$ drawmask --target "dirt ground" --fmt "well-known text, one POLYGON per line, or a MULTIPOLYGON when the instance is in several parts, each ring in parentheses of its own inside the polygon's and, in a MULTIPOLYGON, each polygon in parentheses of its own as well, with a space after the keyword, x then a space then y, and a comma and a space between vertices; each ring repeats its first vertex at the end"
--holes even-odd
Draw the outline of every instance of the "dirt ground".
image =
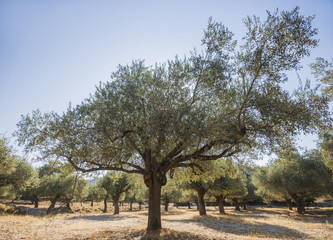
POLYGON ((196 240, 213 239, 333 239, 333 208, 307 208, 307 214, 300 216, 284 207, 250 207, 246 210, 239 212, 234 211, 233 207, 226 207, 226 215, 219 215, 216 207, 207 207, 207 216, 200 216, 195 208, 189 209, 185 207, 170 207, 168 212, 162 211, 162 225, 164 229, 160 232, 145 236, 145 230, 147 222, 147 210, 145 206, 140 211, 136 205, 133 211, 128 211, 128 206, 122 207, 119 215, 113 215, 111 208, 108 213, 101 213, 102 203, 92 209, 88 203, 81 206, 77 202, 73 207, 74 213, 67 213, 45 216, 47 203, 43 203, 39 209, 34 210, 32 205, 23 205, 28 209, 29 215, 0 215, 0 239, 6 240, 29 239, 53 240, 58 239, 146 239, 192 239, 196 240))

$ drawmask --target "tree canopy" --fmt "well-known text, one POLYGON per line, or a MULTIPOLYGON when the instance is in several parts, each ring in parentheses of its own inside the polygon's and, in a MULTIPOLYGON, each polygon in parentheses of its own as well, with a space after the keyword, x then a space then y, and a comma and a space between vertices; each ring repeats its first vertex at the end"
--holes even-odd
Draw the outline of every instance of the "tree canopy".
POLYGON ((134 61, 130 65, 120 66, 111 76, 111 80, 96 87, 96 92, 76 107, 69 107, 63 114, 34 112, 30 115, 23 116, 18 125, 16 136, 26 149, 39 151, 43 158, 54 157, 69 162, 78 170, 85 172, 101 170, 114 170, 142 174, 149 191, 149 206, 148 231, 161 228, 160 207, 161 187, 166 184, 168 171, 172 175, 174 169, 180 167, 194 167, 201 161, 214 160, 247 151, 253 151, 274 148, 303 131, 307 133, 317 130, 328 116, 327 98, 319 94, 307 84, 291 93, 283 89, 281 85, 287 80, 286 72, 301 68, 300 60, 310 54, 310 49, 317 46, 318 41, 315 37, 317 30, 312 27, 313 16, 306 17, 299 13, 299 7, 289 11, 267 12, 267 18, 263 21, 254 16, 245 19, 246 32, 240 45, 233 38, 233 33, 222 24, 210 19, 202 40, 202 51, 193 51, 190 56, 182 60, 177 58, 164 64, 147 67, 142 60, 134 61))

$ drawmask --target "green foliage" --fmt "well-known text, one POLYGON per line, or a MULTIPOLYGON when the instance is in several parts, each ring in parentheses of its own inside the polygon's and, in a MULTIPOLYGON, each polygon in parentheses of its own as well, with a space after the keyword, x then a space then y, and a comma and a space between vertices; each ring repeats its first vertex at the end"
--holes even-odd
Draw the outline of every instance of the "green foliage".
POLYGON ((290 153, 272 163, 268 167, 262 168, 258 168, 255 172, 253 181, 258 190, 257 194, 268 195, 272 197, 281 199, 292 198, 297 204, 299 200, 303 205, 305 198, 315 198, 329 193, 333 185, 331 172, 326 168, 322 161, 321 156, 317 151, 313 151, 300 155, 297 153, 290 153))
POLYGON ((224 174, 224 175, 215 179, 212 185, 209 190, 212 195, 216 197, 221 196, 223 200, 224 199, 229 198, 229 199, 236 198, 242 198, 246 196, 248 194, 246 176, 240 169, 237 169, 237 166, 233 165, 229 166, 223 165, 220 171, 225 173, 224 174))
POLYGON ((142 203, 148 200, 148 190, 143 181, 142 177, 136 174, 135 174, 128 175, 128 177, 129 183, 131 187, 126 193, 126 196, 125 201, 134 203, 132 202, 142 203))
POLYGON ((308 84, 301 86, 292 93, 284 90, 281 85, 287 80, 286 71, 299 70, 301 58, 309 55, 310 49, 317 46, 316 29, 311 28, 313 18, 300 15, 299 8, 289 11, 267 12, 267 18, 262 21, 256 17, 245 19, 246 32, 242 42, 238 45, 233 39, 233 33, 221 24, 210 19, 202 40, 203 52, 193 51, 189 57, 182 60, 177 58, 164 64, 146 67, 143 61, 133 61, 131 65, 121 66, 111 75, 111 80, 96 87, 96 92, 76 107, 70 107, 63 114, 34 112, 30 115, 23 116, 18 124, 17 137, 27 150, 38 151, 43 159, 52 157, 69 162, 78 170, 85 172, 101 170, 113 170, 141 174, 146 185, 152 194, 149 198, 155 212, 149 215, 149 228, 159 229, 160 223, 151 223, 160 217, 158 213, 160 202, 153 199, 159 198, 161 187, 167 183, 167 173, 173 174, 174 169, 181 167, 197 167, 199 162, 213 160, 238 154, 267 150, 271 150, 284 144, 287 140, 292 142, 299 132, 312 133, 324 126, 329 116, 328 109, 328 97, 321 95, 308 84))
POLYGON ((103 192, 99 185, 96 183, 94 184, 92 184, 88 185, 87 190, 88 194, 87 195, 86 200, 94 202, 94 201, 98 201, 102 199, 103 197, 103 192))
POLYGON ((332 99, 333 95, 333 58, 330 62, 322 58, 317 58, 315 63, 311 64, 311 65, 313 72, 313 73, 317 78, 324 86, 324 93, 328 94, 332 99))
POLYGON ((33 174, 33 170, 30 164, 26 161, 13 154, 11 148, 8 144, 8 140, 3 137, 0 140, 0 198, 9 198, 14 199, 20 191, 22 191, 30 184, 31 178, 33 174))
POLYGON ((161 196, 162 201, 165 205, 165 210, 168 210, 168 204, 171 202, 176 202, 180 200, 182 196, 182 192, 178 185, 177 184, 174 179, 169 179, 167 184, 166 185, 162 187, 162 191, 161 196))
POLYGON ((108 172, 104 177, 100 179, 98 183, 100 187, 104 189, 105 190, 107 195, 111 197, 114 201, 119 201, 119 198, 127 192, 131 187, 128 180, 128 176, 126 174, 122 173, 112 172, 108 172))

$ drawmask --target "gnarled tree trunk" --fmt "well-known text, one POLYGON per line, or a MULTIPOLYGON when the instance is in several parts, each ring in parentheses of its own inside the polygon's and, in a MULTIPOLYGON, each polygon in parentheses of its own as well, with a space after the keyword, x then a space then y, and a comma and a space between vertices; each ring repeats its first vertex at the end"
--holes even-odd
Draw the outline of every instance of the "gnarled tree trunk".
POLYGON ((112 197, 113 201, 114 209, 114 215, 119 214, 119 200, 120 196, 116 196, 112 197))
POLYGON ((205 205, 204 196, 206 192, 206 191, 202 189, 198 189, 197 191, 198 197, 198 202, 199 214, 202 215, 206 215, 206 210, 205 205))
POLYGON ((225 214, 224 206, 223 203, 223 199, 224 199, 223 195, 218 195, 220 196, 215 196, 217 205, 218 205, 219 209, 219 213, 221 214, 225 214))
POLYGON ((239 208, 239 203, 237 198, 234 198, 232 199, 234 204, 235 204, 235 211, 241 211, 240 206, 239 208))
POLYGON ((164 201, 164 207, 165 211, 168 211, 169 201, 164 201))
POLYGON ((104 208, 103 212, 106 213, 107 211, 107 200, 108 196, 105 196, 104 199, 104 208))
POLYGON ((289 210, 293 210, 292 207, 292 200, 288 198, 284 199, 286 200, 288 207, 289 210))
POLYGON ((37 195, 33 195, 34 201, 34 208, 38 208, 39 203, 39 199, 37 195))
POLYGON ((162 228, 161 223, 161 211, 160 207, 161 201, 161 184, 155 176, 150 182, 149 187, 149 204, 148 221, 147 232, 151 232, 156 230, 160 230, 162 228))
POLYGON ((56 202, 60 199, 60 195, 58 194, 51 200, 51 204, 47 210, 46 214, 50 214, 51 212, 55 207, 56 202))

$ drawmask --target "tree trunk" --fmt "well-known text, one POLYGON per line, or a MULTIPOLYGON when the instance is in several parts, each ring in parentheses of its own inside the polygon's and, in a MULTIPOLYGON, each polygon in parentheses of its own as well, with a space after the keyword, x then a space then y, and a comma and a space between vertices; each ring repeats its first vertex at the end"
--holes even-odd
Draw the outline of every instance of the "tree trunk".
POLYGON ((202 215, 206 215, 206 210, 205 205, 204 196, 206 192, 207 191, 202 190, 202 189, 198 190, 197 189, 198 196, 198 200, 199 214, 202 215))
POLYGON ((285 199, 288 205, 288 209, 290 210, 294 210, 292 208, 292 200, 290 199, 285 199))
POLYGON ((164 201, 164 207, 165 211, 168 211, 168 207, 169 203, 168 201, 164 201))
POLYGON ((234 198, 235 199, 232 199, 235 205, 235 211, 241 211, 239 206, 238 199, 234 198))
POLYGON ((94 205, 94 201, 92 199, 91 201, 91 207, 95 206, 94 205))
POLYGON ((219 213, 221 214, 225 214, 225 212, 223 202, 223 196, 221 195, 219 196, 215 196, 217 205, 218 205, 219 209, 219 213))
POLYGON ((106 213, 107 211, 107 200, 108 196, 105 196, 104 201, 104 208, 103 212, 106 213))
POLYGON ((132 211, 134 209, 132 207, 133 203, 134 202, 130 201, 130 206, 129 211, 132 211))
POLYGON ((66 203, 66 207, 67 209, 71 209, 70 200, 67 200, 66 203))
POLYGON ((245 201, 242 201, 242 206, 243 210, 247 210, 246 204, 245 201))
POLYGON ((142 210, 142 202, 139 202, 139 210, 142 210))
POLYGON ((51 200, 51 204, 47 210, 46 214, 50 214, 51 212, 55 207, 56 202, 59 200, 60 196, 61 195, 56 194, 58 195, 54 196, 56 197, 51 200))
POLYGON ((175 205, 178 210, 178 203, 173 204, 175 205))
POLYGON ((149 190, 149 206, 148 219, 148 223, 147 232, 151 232, 156 230, 160 230, 162 228, 161 223, 161 211, 160 207, 161 201, 161 183, 158 181, 157 176, 156 178, 152 178, 150 179, 149 190))
POLYGON ((293 195, 292 197, 296 203, 297 211, 298 214, 303 214, 304 207, 303 198, 296 195, 293 195))
POLYGON ((39 199, 37 195, 33 195, 34 201, 34 208, 38 208, 39 203, 39 199))
POLYGON ((119 197, 121 196, 115 196, 117 197, 113 197, 114 212, 114 215, 119 214, 119 197))
POLYGON ((191 209, 191 204, 192 203, 188 202, 188 209, 191 209))
POLYGON ((199 212, 199 205, 198 200, 195 200, 195 203, 197 207, 196 207, 199 212))

